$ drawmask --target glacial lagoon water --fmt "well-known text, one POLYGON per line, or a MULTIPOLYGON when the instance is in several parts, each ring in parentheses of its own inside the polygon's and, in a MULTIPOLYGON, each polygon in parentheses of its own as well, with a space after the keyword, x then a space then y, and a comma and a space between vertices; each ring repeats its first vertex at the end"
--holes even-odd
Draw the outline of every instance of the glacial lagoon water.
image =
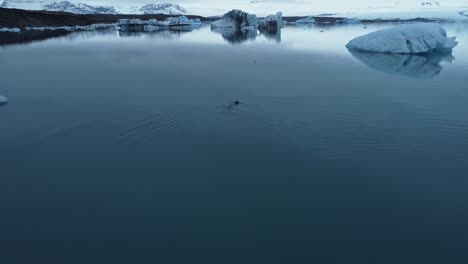
POLYGON ((466 263, 468 259, 468 64, 468 24, 445 25, 450 35, 456 35, 460 43, 450 56, 373 55, 349 52, 344 46, 352 38, 388 25, 320 27, 286 27, 280 35, 266 36, 250 32, 212 32, 209 27, 183 33, 124 34, 117 31, 82 32, 35 42, 0 47, 0 94, 10 100, 0 107, 0 262, 5 263, 466 263))

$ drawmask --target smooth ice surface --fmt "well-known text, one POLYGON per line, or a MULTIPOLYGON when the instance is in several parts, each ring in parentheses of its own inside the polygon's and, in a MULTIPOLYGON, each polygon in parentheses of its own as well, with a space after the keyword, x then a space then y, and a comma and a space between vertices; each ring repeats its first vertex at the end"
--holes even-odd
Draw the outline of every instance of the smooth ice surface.
POLYGON ((393 53, 408 54, 413 54, 437 52, 450 52, 457 44, 454 37, 447 37, 447 33, 440 24, 434 23, 418 23, 420 24, 401 25, 376 31, 356 38, 350 41, 346 46, 348 49, 371 52, 393 53))

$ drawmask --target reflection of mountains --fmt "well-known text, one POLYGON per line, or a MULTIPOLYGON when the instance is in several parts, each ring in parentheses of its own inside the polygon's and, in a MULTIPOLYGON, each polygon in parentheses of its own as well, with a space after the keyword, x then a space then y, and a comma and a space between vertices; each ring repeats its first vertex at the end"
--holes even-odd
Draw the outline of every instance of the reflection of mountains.
MULTIPOLYGON (((257 29, 245 29, 223 28, 211 28, 211 31, 222 35, 223 39, 232 44, 240 44, 247 41, 252 41, 256 40, 257 36, 259 35, 257 29)), ((276 32, 270 32, 266 31, 261 33, 264 37, 268 39, 277 41, 278 43, 281 42, 281 31, 276 32)))
POLYGON ((102 29, 94 31, 69 31, 61 29, 55 30, 23 30, 19 33, 7 32, 0 32, 0 45, 26 44, 56 38, 64 38, 69 40, 78 39, 85 39, 95 35, 104 35, 108 34, 112 35, 115 31, 111 29, 102 29))
POLYGON ((72 33, 64 30, 48 30, 44 31, 36 30, 27 30, 20 33, 8 32, 0 32, 0 45, 21 44, 21 43, 25 44, 44 40, 51 38, 61 37, 72 33))
POLYGON ((449 54, 439 54, 435 53, 431 54, 399 54, 377 53, 373 53, 349 50, 354 57, 373 69, 383 72, 393 74, 398 74, 418 78, 429 79, 435 77, 441 72, 443 68, 440 64, 443 61, 451 62, 454 58, 451 53, 449 54))

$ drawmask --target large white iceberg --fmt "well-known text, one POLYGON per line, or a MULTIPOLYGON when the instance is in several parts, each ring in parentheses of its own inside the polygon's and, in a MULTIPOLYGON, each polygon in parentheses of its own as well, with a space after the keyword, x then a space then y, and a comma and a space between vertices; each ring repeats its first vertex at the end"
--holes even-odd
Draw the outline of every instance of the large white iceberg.
POLYGON ((240 10, 233 10, 223 15, 222 19, 212 22, 211 25, 212 28, 225 28, 244 29, 249 28, 256 29, 258 22, 256 15, 251 14, 244 12, 240 10))
POLYGON ((446 31, 438 23, 419 23, 421 24, 402 25, 386 29, 382 29, 354 39, 349 42, 346 46, 348 49, 361 51, 386 53, 405 54, 415 54, 437 52, 449 52, 459 43, 455 41, 456 37, 447 37, 446 31))

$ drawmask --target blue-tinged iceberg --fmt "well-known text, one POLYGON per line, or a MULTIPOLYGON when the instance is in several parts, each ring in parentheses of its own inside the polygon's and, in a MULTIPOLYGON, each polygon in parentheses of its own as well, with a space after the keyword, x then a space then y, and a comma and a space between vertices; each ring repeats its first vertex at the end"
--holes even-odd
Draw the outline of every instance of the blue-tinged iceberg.
POLYGON ((351 50, 371 52, 402 54, 417 54, 437 52, 449 52, 458 44, 455 37, 447 37, 446 31, 438 23, 419 23, 421 24, 404 25, 400 25, 392 28, 382 29, 354 39, 349 42, 346 47, 351 50))
POLYGON ((259 22, 258 26, 258 30, 261 32, 266 32, 275 33, 281 30, 282 24, 282 13, 278 11, 276 15, 269 15, 259 22))
POLYGON ((245 29, 249 28, 252 29, 256 29, 258 22, 256 15, 251 14, 244 12, 240 10, 233 10, 223 15, 222 19, 212 22, 211 25, 212 28, 224 28, 245 29))

